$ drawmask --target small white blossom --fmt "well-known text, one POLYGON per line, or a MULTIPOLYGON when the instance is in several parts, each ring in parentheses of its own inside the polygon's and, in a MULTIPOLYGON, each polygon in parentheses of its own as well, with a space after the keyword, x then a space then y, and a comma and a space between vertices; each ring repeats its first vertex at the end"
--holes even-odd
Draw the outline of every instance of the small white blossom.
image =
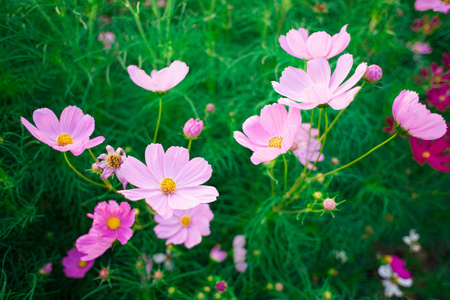
POLYGON ((410 287, 413 282, 411 278, 405 279, 398 276, 392 269, 389 265, 381 265, 378 270, 379 275, 383 278, 382 283, 385 289, 385 297, 393 297, 391 296, 401 297, 404 293, 399 289, 399 285, 405 287, 410 287))
POLYGON ((337 259, 341 261, 343 263, 347 262, 348 260, 348 258, 345 251, 340 251, 334 250, 333 252, 336 258, 337 259))
POLYGON ((162 262, 167 271, 172 271, 174 266, 173 260, 174 256, 169 248, 167 248, 166 251, 166 253, 158 253, 153 255, 153 259, 156 263, 161 264, 162 262))
POLYGON ((421 246, 418 241, 420 236, 420 235, 416 233, 415 229, 411 229, 409 233, 409 236, 405 236, 404 235, 403 240, 409 247, 410 245, 410 250, 413 252, 418 252, 421 250, 421 246))

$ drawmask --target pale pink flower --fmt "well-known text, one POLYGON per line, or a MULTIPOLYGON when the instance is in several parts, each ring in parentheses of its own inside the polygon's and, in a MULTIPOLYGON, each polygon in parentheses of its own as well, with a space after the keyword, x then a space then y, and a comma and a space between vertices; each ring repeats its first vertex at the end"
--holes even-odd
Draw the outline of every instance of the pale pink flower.
POLYGON ((132 81, 137 85, 147 90, 155 92, 164 92, 169 90, 181 82, 185 77, 189 71, 189 67, 183 62, 176 60, 170 66, 158 71, 154 69, 149 77, 146 72, 133 65, 128 66, 127 70, 132 81))
POLYGON ((210 258, 215 261, 219 263, 223 262, 226 258, 227 256, 227 252, 224 251, 217 247, 213 247, 210 252, 210 258))
POLYGON ((51 273, 53 269, 52 268, 53 263, 51 262, 46 264, 39 270, 39 273, 42 275, 47 275, 51 273))
POLYGON ((417 93, 409 90, 403 90, 396 98, 394 101, 392 110, 394 119, 398 126, 399 126, 410 135, 419 138, 426 140, 433 140, 442 137, 446 132, 447 126, 444 119, 440 114, 432 113, 423 104, 419 103, 419 97, 417 93))
POLYGON ((76 241, 76 247, 79 252, 82 253, 81 259, 86 260, 84 261, 92 260, 99 257, 111 247, 115 240, 114 238, 110 238, 102 237, 99 231, 95 227, 91 227, 88 234, 80 236, 76 241))
POLYGON ((138 188, 134 189, 117 191, 128 199, 133 201, 144 199, 160 215, 167 220, 172 217, 174 209, 187 209, 192 208, 202 203, 209 203, 215 201, 219 194, 216 187, 201 185, 210 179, 212 172, 211 166, 204 159, 199 157, 189 160, 189 151, 181 147, 171 147, 164 153, 163 147, 159 144, 151 144, 146 148, 145 155, 146 165, 133 157, 129 156, 122 166, 122 173, 126 180, 138 188))
POLYGON ((234 260, 236 270, 241 273, 245 271, 247 269, 248 265, 246 261, 246 255, 247 251, 244 247, 245 243, 245 236, 243 235, 237 235, 233 240, 233 262, 234 260))
POLYGON ((345 54, 339 57, 335 70, 331 76, 330 66, 327 60, 321 57, 308 61, 307 66, 307 72, 297 68, 289 67, 284 70, 280 79, 280 83, 273 81, 271 82, 276 92, 290 99, 280 98, 278 102, 292 107, 296 107, 300 109, 310 109, 327 104, 337 111, 345 108, 353 101, 355 96, 360 89, 360 86, 352 88, 363 76, 367 68, 367 63, 362 63, 357 67, 355 72, 347 81, 343 82, 349 73, 353 65, 353 57, 349 54, 345 54))
POLYGON ((121 202, 120 205, 114 200, 109 200, 109 202, 104 201, 97 204, 94 210, 94 214, 88 214, 89 217, 93 219, 93 226, 98 232, 101 237, 111 239, 118 239, 122 245, 126 244, 133 234, 131 227, 134 223, 136 210, 131 210, 130 205, 126 202, 121 202))
POLYGON ((154 227, 154 231, 157 237, 161 239, 166 239, 167 237, 166 245, 171 244, 184 244, 187 248, 191 248, 201 242, 202 236, 206 236, 210 235, 210 221, 215 217, 208 204, 200 204, 193 208, 185 210, 181 209, 174 210, 172 217, 166 219, 159 215, 155 215, 154 219, 159 224, 154 227))
POLYGON ((95 261, 93 260, 86 261, 81 259, 83 254, 75 248, 73 248, 67 252, 67 256, 62 259, 62 264, 64 267, 64 272, 67 277, 72 278, 76 278, 80 279, 84 277, 87 271, 91 269, 95 261))
POLYGON ((305 59, 309 60, 314 58, 321 57, 328 59, 337 55, 343 51, 348 45, 350 41, 350 36, 346 31, 347 25, 344 25, 340 31, 340 32, 332 36, 327 33, 322 31, 313 33, 308 37, 308 30, 301 28, 297 30, 292 29, 284 36, 283 34, 279 39, 280 46, 288 53, 293 56, 301 59, 305 59))
POLYGON ((21 120, 24 126, 29 130, 32 135, 40 141, 47 144, 56 150, 63 152, 70 151, 76 156, 80 155, 85 149, 91 148, 100 144, 104 141, 104 137, 100 136, 90 140, 89 137, 93 133, 95 126, 94 119, 89 115, 83 113, 81 109, 75 106, 67 106, 62 112, 59 121, 54 112, 47 108, 36 109, 33 114, 33 119, 36 125, 36 127, 21 116, 21 120))
POLYGON ((245 240, 245 236, 243 235, 236 235, 233 240, 233 244, 232 242, 233 247, 242 248, 244 247, 246 242, 245 240))
POLYGON ((198 119, 198 118, 194 120, 195 119, 191 118, 185 124, 183 130, 184 135, 190 139, 191 139, 195 138, 199 136, 203 128, 203 121, 198 119))
POLYGON ((414 6, 417 11, 422 11, 431 10, 438 12, 442 12, 446 14, 447 14, 450 9, 450 4, 448 4, 448 1, 432 0, 416 0, 414 6))
POLYGON ((433 52, 432 48, 426 43, 418 42, 417 42, 411 46, 411 49, 414 53, 419 54, 429 54, 433 52))
MULTIPOLYGON (((310 129, 311 125, 308 123, 303 123, 300 127, 295 136, 295 141, 291 149, 298 158, 301 164, 305 165, 308 161, 307 168, 311 169, 315 161, 324 161, 324 155, 320 153, 321 143, 314 139, 318 134, 318 129, 312 128, 310 129)), ((317 166, 312 169, 317 171, 317 166)))
POLYGON ((334 199, 328 198, 324 200, 322 206, 323 204, 324 209, 328 211, 333 211, 336 207, 336 201, 335 203, 334 199))
POLYGON ((261 116, 252 116, 243 123, 243 129, 244 133, 237 131, 234 132, 234 138, 238 143, 254 152, 251 158, 252 163, 256 165, 262 162, 268 162, 274 159, 278 156, 287 152, 293 144, 295 135, 301 123, 300 109, 290 107, 289 114, 283 105, 279 104, 266 105, 261 111, 261 116))
POLYGON ((127 180, 123 176, 121 171, 121 167, 123 163, 126 159, 126 154, 124 150, 120 147, 115 150, 110 145, 106 145, 107 154, 101 154, 97 159, 96 167, 103 169, 101 177, 106 180, 115 173, 118 179, 122 183, 124 190, 127 184, 127 180), (102 158, 103 162, 99 162, 102 158))
POLYGON ((115 34, 111 32, 102 32, 98 34, 97 39, 104 44, 104 49, 111 49, 112 44, 116 43, 115 42, 115 34))
POLYGON ((99 278, 103 279, 107 279, 109 277, 110 273, 109 269, 107 268, 102 268, 99 272, 99 278))

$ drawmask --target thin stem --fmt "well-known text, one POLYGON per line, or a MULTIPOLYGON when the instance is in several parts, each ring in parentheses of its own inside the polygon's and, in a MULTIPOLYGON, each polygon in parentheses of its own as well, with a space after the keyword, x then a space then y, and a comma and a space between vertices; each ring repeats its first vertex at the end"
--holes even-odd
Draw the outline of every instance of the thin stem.
MULTIPOLYGON (((325 130, 323 136, 323 141, 321 145, 321 150, 320 148, 319 154, 313 165, 309 171, 307 172, 305 176, 307 176, 311 173, 318 162, 325 146, 327 135, 329 131, 330 128, 328 126, 328 118, 326 109, 323 110, 325 110, 324 115, 325 113, 325 130)), ((316 146, 313 151, 313 154, 315 150, 316 152, 316 146)), ((317 144, 316 145, 317 147, 317 144)))
POLYGON ((162 108, 162 98, 160 95, 159 100, 159 111, 157 124, 154 136, 153 143, 156 143, 157 134, 158 132, 161 118, 162 108))
POLYGON ((374 151, 390 141, 396 137, 398 133, 395 133, 395 134, 385 141, 373 148, 363 155, 349 163, 339 168, 324 174, 323 175, 324 177, 328 175, 330 175, 337 172, 350 166, 367 156, 374 151))
POLYGON ((274 177, 273 179, 274 171, 274 164, 270 167, 269 171, 271 183, 271 190, 272 198, 275 194, 274 189, 274 177))
POLYGON ((191 146, 192 142, 192 139, 189 139, 188 148, 187 147, 188 151, 190 151, 191 146))
POLYGON ((284 192, 286 192, 287 186, 287 180, 288 168, 287 161, 284 154, 283 153, 284 169, 284 192))
POLYGON ((106 185, 103 185, 89 179, 83 175, 77 170, 73 167, 73 166, 69 161, 67 157, 66 152, 63 152, 65 159, 67 163, 70 167, 74 171, 81 177, 87 181, 91 183, 101 187, 108 188, 106 185))
POLYGON ((94 155, 90 148, 88 150, 95 162, 97 162, 97 159, 94 155))

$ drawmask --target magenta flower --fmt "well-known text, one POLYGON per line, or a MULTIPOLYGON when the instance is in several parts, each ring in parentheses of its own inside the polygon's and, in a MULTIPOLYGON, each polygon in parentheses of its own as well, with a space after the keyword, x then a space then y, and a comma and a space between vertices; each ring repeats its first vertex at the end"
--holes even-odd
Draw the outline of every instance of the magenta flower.
POLYGON ((170 66, 158 71, 154 69, 149 77, 145 72, 134 65, 128 66, 127 70, 129 74, 132 81, 137 85, 147 90, 155 92, 164 92, 169 90, 181 82, 185 77, 189 71, 189 67, 183 62, 176 60, 170 66))
POLYGON ((404 260, 397 256, 391 255, 385 255, 384 259, 388 265, 389 264, 392 269, 400 278, 407 279, 411 278, 411 274, 405 267, 406 264, 404 260))
POLYGON ((114 44, 115 40, 115 34, 111 32, 102 32, 98 34, 97 39, 104 44, 104 49, 111 49, 112 44, 114 44))
POLYGON ((280 83, 273 81, 271 82, 276 92, 290 99, 280 98, 278 103, 302 109, 309 109, 326 104, 330 105, 333 109, 338 110, 345 108, 350 104, 361 87, 356 87, 352 88, 363 76, 367 68, 367 63, 362 63, 357 67, 355 72, 347 81, 343 82, 349 73, 353 65, 353 59, 351 54, 345 54, 339 57, 334 73, 331 75, 331 70, 328 61, 321 57, 308 61, 307 66, 307 72, 297 68, 289 67, 284 70, 280 79, 280 83))
POLYGON ((118 239, 122 245, 126 244, 133 234, 131 227, 134 223, 136 210, 134 208, 132 211, 130 205, 126 202, 121 202, 120 205, 114 200, 109 200, 109 202, 102 202, 98 203, 94 210, 94 215, 88 214, 89 217, 93 219, 93 226, 98 232, 101 237, 112 239, 118 239))
POLYGON ((164 153, 163 147, 159 144, 151 144, 146 148, 145 155, 146 165, 133 157, 129 156, 122 166, 122 173, 126 180, 138 188, 134 189, 117 191, 128 199, 133 201, 144 199, 158 214, 167 219, 172 217, 174 209, 187 209, 192 208, 202 203, 209 203, 215 201, 219 194, 216 187, 201 185, 210 179, 212 172, 211 166, 202 158, 197 157, 189 161, 189 153, 187 149, 180 147, 171 147, 164 153))
POLYGON ((293 144, 295 135, 301 123, 300 109, 291 108, 288 113, 285 107, 280 104, 273 104, 267 105, 261 110, 261 116, 252 116, 245 121, 243 125, 243 129, 244 133, 237 131, 234 132, 234 137, 238 143, 254 152, 251 158, 252 163, 256 165, 262 162, 268 162, 274 159, 278 156, 287 152, 293 144))
POLYGON ((322 57, 326 59, 332 58, 342 52, 348 45, 350 41, 350 36, 346 31, 347 25, 344 25, 338 34, 331 36, 327 33, 322 31, 313 33, 308 37, 308 30, 301 28, 297 30, 292 29, 284 36, 283 34, 279 39, 280 46, 289 54, 297 58, 310 60, 318 57, 322 57))
POLYGON ((47 275, 51 273, 53 269, 52 268, 53 263, 51 262, 46 264, 39 270, 39 273, 42 275, 47 275))
MULTIPOLYGON (((307 167, 309 169, 313 168, 313 164, 316 160, 321 161, 325 160, 324 159, 324 155, 320 153, 321 143, 314 139, 318 134, 318 129, 312 128, 310 132, 311 125, 308 123, 303 123, 300 127, 296 134, 294 139, 295 141, 291 149, 298 158, 301 164, 304 165, 308 162, 307 167)), ((317 171, 317 166, 312 169, 317 171)))
POLYGON ((446 52, 442 54, 442 62, 445 67, 445 68, 450 69, 450 52, 446 52))
POLYGON ((417 42, 411 46, 412 53, 413 52, 417 54, 429 54, 433 52, 432 48, 429 45, 429 44, 421 42, 417 42))
POLYGON ((438 139, 434 141, 420 140, 414 137, 410 137, 410 144, 412 151, 413 157, 418 163, 422 165, 426 162, 433 168, 441 172, 450 172, 450 144, 443 138, 438 139))
POLYGON ((88 234, 83 235, 76 240, 76 247, 79 252, 82 253, 81 259, 87 261, 95 259, 99 257, 111 247, 115 240, 114 238, 101 237, 101 233, 94 227, 91 227, 88 234))
POLYGON ((442 24, 438 16, 435 16, 429 20, 429 16, 425 15, 420 19, 415 19, 413 25, 411 25, 411 30, 418 32, 422 32, 425 34, 430 34, 435 30, 441 26, 442 24))
POLYGON ((120 147, 115 150, 110 145, 106 145, 107 154, 102 154, 97 158, 97 162, 96 167, 103 169, 101 177, 106 180, 114 173, 115 173, 117 177, 122 184, 125 190, 127 184, 127 180, 123 176, 121 171, 121 167, 123 163, 126 159, 126 155, 124 150, 120 147), (99 162, 100 159, 103 159, 103 161, 99 162))
POLYGON ((191 139, 195 138, 199 136, 203 128, 203 121, 199 120, 198 118, 194 120, 195 119, 191 118, 185 124, 183 130, 183 132, 187 138, 191 139))
POLYGON ((440 111, 444 112, 447 107, 450 106, 450 84, 448 84, 441 87, 439 87, 433 88, 428 91, 428 103, 436 107, 440 111))
POLYGON ((64 267, 64 272, 66 277, 79 279, 84 278, 86 272, 90 270, 94 264, 94 260, 85 261, 80 258, 84 255, 75 248, 73 248, 67 252, 67 256, 62 259, 62 264, 64 267))
POLYGON ((201 242, 202 236, 206 236, 210 235, 210 221, 215 217, 208 204, 200 204, 193 208, 185 210, 174 210, 172 215, 169 219, 165 219, 162 215, 155 215, 154 219, 159 224, 154 227, 154 231, 157 237, 161 239, 166 239, 167 237, 166 245, 171 244, 184 244, 186 248, 191 248, 201 242))
POLYGON ((210 258, 215 261, 219 263, 223 262, 226 258, 227 256, 227 252, 224 251, 217 247, 213 247, 210 252, 210 258))
POLYGON ((432 10, 438 12, 442 12, 446 15, 450 9, 450 5, 447 1, 433 0, 416 0, 416 1, 414 5, 415 10, 420 11, 432 10))
POLYGON ((366 70, 364 77, 368 82, 374 83, 378 81, 382 78, 382 69, 377 65, 370 65, 366 70))
POLYGON ((394 101, 392 110, 394 118, 398 126, 399 126, 410 135, 419 138, 426 140, 432 140, 437 139, 443 136, 447 130, 447 126, 444 119, 441 115, 429 112, 425 105, 419 103, 419 98, 417 93, 409 90, 403 90, 396 98, 394 101))
POLYGON ((36 127, 21 116, 21 120, 24 126, 29 130, 32 135, 40 141, 47 144, 56 150, 63 152, 70 151, 76 156, 80 155, 85 149, 91 148, 100 144, 104 141, 104 137, 100 136, 90 140, 89 137, 93 132, 95 127, 94 120, 90 115, 85 115, 80 108, 73 106, 67 106, 62 112, 59 121, 54 112, 47 108, 36 109, 33 114, 33 119, 36 125, 36 127))

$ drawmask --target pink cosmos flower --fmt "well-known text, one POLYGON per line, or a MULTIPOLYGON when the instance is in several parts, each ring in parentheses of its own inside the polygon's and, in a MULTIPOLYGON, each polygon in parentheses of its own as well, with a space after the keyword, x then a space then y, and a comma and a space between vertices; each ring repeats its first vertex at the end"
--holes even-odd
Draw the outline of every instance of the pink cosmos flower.
POLYGON ((87 271, 91 269, 94 263, 94 260, 85 261, 81 259, 83 254, 75 248, 73 248, 67 252, 67 256, 62 259, 62 264, 64 267, 64 272, 67 277, 72 278, 76 278, 80 279, 84 277, 87 271))
POLYGON ((210 221, 215 217, 208 204, 200 204, 193 208, 185 210, 175 210, 170 218, 166 219, 160 215, 155 215, 155 221, 159 224, 154 227, 154 231, 157 237, 161 239, 168 239, 165 244, 184 244, 186 248, 191 248, 201 242, 202 236, 206 236, 210 235, 210 221))
POLYGON ((47 108, 36 109, 33 114, 33 119, 36 125, 36 127, 21 116, 22 123, 30 132, 33 136, 42 142, 47 144, 56 150, 63 152, 70 151, 76 156, 80 155, 85 149, 91 148, 100 144, 104 141, 104 137, 100 136, 90 140, 88 139, 93 132, 95 127, 94 120, 90 115, 84 115, 81 109, 75 106, 67 106, 62 112, 59 120, 53 112, 47 108))
POLYGON ((346 31, 347 25, 342 27, 339 33, 332 36, 325 32, 316 32, 308 36, 308 30, 301 28, 297 30, 292 29, 284 36, 283 34, 279 39, 280 46, 289 54, 295 57, 308 60, 319 57, 322 57, 326 59, 332 58, 342 52, 348 45, 350 41, 350 36, 346 31))
POLYGON ((411 30, 418 32, 422 32, 425 34, 430 34, 442 25, 442 23, 437 15, 431 18, 429 21, 429 17, 430 16, 426 15, 419 19, 415 19, 413 25, 411 25, 411 30))
POLYGON ((132 211, 130 205, 126 202, 121 202, 120 205, 114 200, 109 200, 109 202, 102 202, 98 203, 94 210, 94 215, 88 214, 89 217, 93 219, 93 226, 98 232, 101 237, 112 239, 118 239, 122 245, 126 244, 133 234, 131 227, 134 223, 136 210, 134 208, 132 211))
POLYGON ((94 227, 91 227, 88 234, 83 235, 76 240, 76 247, 79 252, 82 253, 81 259, 86 261, 95 259, 99 257, 111 247, 115 240, 114 238, 101 237, 101 233, 94 227))
POLYGON ((124 150, 120 147, 115 150, 109 145, 106 146, 107 154, 101 154, 97 159, 97 167, 103 169, 101 177, 106 180, 114 173, 115 173, 120 182, 123 184, 123 188, 125 189, 127 184, 127 180, 123 176, 121 171, 121 167, 123 163, 126 159, 126 155, 124 150), (102 158, 103 162, 99 162, 102 158))
POLYGON ((46 264, 39 270, 39 273, 42 275, 47 275, 51 273, 52 271, 52 267, 53 263, 51 262, 46 264))
POLYGON ((413 52, 417 54, 429 54, 433 52, 432 48, 429 45, 429 44, 421 42, 417 42, 411 46, 412 53, 413 52))
POLYGON ((385 297, 391 297, 395 295, 397 297, 402 297, 403 293, 398 286, 409 287, 411 286, 413 282, 411 278, 406 279, 402 278, 388 265, 381 265, 378 270, 379 275, 383 278, 382 283, 385 288, 385 297))
POLYGON ((122 166, 122 173, 128 182, 140 188, 117 191, 128 199, 134 201, 143 199, 160 215, 166 219, 171 218, 175 209, 187 209, 192 208, 202 203, 209 203, 215 201, 219 194, 216 187, 201 185, 210 179, 212 172, 211 166, 202 158, 197 157, 189 161, 189 151, 181 147, 171 147, 164 153, 163 147, 159 144, 151 144, 146 148, 145 155, 146 165, 133 157, 129 156, 122 166))
POLYGON ((300 109, 291 108, 288 113, 285 107, 280 104, 266 105, 261 111, 261 116, 252 116, 245 121, 243 125, 243 129, 244 133, 237 131, 234 132, 234 137, 238 143, 254 152, 251 158, 252 163, 256 165, 262 162, 269 162, 278 156, 287 152, 293 144, 295 135, 301 123, 300 109))
POLYGON ((345 108, 350 104, 361 87, 356 87, 352 88, 363 76, 367 68, 367 63, 362 63, 357 67, 355 72, 347 81, 343 82, 349 73, 353 65, 353 59, 351 54, 345 54, 339 57, 335 70, 331 77, 331 70, 328 61, 321 57, 308 61, 307 66, 307 72, 297 68, 289 67, 284 70, 280 79, 280 83, 273 81, 271 82, 276 92, 290 99, 281 98, 277 102, 302 109, 310 109, 325 104, 330 105, 333 109, 338 110, 345 108))
POLYGON ((389 255, 384 257, 388 257, 388 263, 392 269, 400 278, 407 279, 411 278, 411 274, 405 267, 406 264, 404 260, 397 256, 392 255, 389 255))
POLYGON ((112 44, 114 44, 115 40, 115 34, 111 32, 102 32, 98 34, 97 39, 104 44, 104 49, 111 49, 112 44))
POLYGON ((432 140, 437 139, 443 136, 447 130, 447 126, 444 119, 441 115, 429 112, 425 105, 419 103, 419 98, 417 93, 409 90, 403 90, 396 98, 394 101, 392 110, 394 118, 398 126, 399 126, 410 135, 419 138, 426 140, 432 140))
POLYGON ((203 121, 198 119, 198 118, 194 120, 195 119, 191 118, 185 124, 183 130, 183 132, 187 138, 191 139, 195 138, 199 136, 203 128, 203 121))
POLYGON ((447 107, 450 106, 450 84, 448 84, 441 87, 439 87, 433 88, 428 91, 428 103, 434 106, 440 111, 444 112, 447 107))
POLYGON ((438 139, 434 141, 420 140, 414 137, 410 137, 410 144, 412 151, 413 157, 418 163, 422 165, 426 162, 433 168, 441 172, 450 172, 450 144, 443 138, 438 139))
POLYGON ((237 235, 233 240, 233 262, 234 260, 236 270, 241 273, 245 271, 247 269, 248 265, 246 261, 246 254, 247 250, 244 248, 245 242, 245 236, 243 235, 237 235))
MULTIPOLYGON (((324 155, 320 153, 321 143, 314 139, 318 134, 318 129, 312 128, 310 132, 311 125, 308 123, 303 123, 300 127, 296 134, 294 139, 295 141, 291 148, 293 152, 298 158, 301 164, 304 165, 308 162, 307 166, 308 170, 312 168, 313 164, 316 160, 320 161, 324 161, 324 155)), ((312 169, 317 171, 317 166, 312 169)))
POLYGON ((134 65, 128 66, 127 70, 129 74, 132 81, 137 85, 147 90, 155 92, 164 92, 169 90, 181 82, 185 77, 189 71, 189 67, 183 62, 176 60, 170 66, 158 71, 154 69, 149 77, 145 72, 134 65))
POLYGON ((427 66, 423 66, 420 71, 421 75, 425 78, 429 80, 430 84, 434 87, 438 86, 442 86, 446 85, 450 83, 450 72, 444 72, 444 67, 442 66, 438 66, 434 61, 429 67, 427 66))
POLYGON ((432 10, 438 12, 442 12, 446 15, 450 9, 450 5, 447 1, 433 0, 416 0, 416 1, 414 5, 415 10, 420 11, 432 10))
POLYGON ((219 248, 217 247, 213 247, 210 252, 210 258, 215 261, 219 263, 223 262, 226 258, 227 257, 227 253, 219 248))

